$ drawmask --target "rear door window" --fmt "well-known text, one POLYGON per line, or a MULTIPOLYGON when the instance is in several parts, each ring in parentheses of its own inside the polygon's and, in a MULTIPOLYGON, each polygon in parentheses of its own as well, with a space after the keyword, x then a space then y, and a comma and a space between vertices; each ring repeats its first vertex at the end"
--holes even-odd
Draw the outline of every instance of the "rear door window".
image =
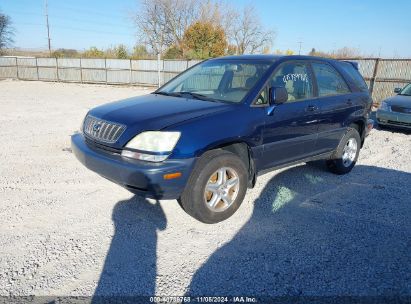
POLYGON ((311 64, 317 81, 318 89, 318 93, 319 97, 330 96, 335 95, 346 94, 350 93, 350 89, 343 78, 335 68, 330 65, 326 63, 319 63, 315 62, 311 64))

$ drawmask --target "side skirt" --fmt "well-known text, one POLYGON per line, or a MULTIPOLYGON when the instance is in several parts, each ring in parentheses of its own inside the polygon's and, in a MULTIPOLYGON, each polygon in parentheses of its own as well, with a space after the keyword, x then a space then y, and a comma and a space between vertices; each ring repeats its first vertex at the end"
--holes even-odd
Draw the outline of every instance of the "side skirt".
POLYGON ((312 161, 320 160, 324 159, 325 160, 330 158, 335 151, 330 151, 332 152, 328 152, 313 156, 303 159, 293 162, 284 164, 267 169, 259 171, 257 174, 257 176, 259 176, 270 172, 276 170, 292 166, 302 163, 304 163, 312 161))

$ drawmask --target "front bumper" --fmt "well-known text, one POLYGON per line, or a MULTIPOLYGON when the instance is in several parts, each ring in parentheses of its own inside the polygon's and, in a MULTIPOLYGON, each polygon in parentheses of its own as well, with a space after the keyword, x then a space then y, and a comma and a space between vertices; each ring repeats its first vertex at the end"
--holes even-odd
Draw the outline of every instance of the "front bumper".
POLYGON ((378 124, 389 126, 404 128, 411 129, 411 114, 402 113, 398 112, 386 111, 379 109, 378 109, 376 113, 376 116, 378 124))
POLYGON ((169 159, 159 163, 154 163, 124 158, 120 155, 89 146, 86 142, 83 134, 76 134, 71 137, 71 144, 72 150, 79 161, 89 169, 141 196, 157 199, 175 199, 179 198, 185 186, 195 162, 195 158, 183 159, 169 159), (165 180, 163 175, 180 171, 182 175, 178 178, 165 180))

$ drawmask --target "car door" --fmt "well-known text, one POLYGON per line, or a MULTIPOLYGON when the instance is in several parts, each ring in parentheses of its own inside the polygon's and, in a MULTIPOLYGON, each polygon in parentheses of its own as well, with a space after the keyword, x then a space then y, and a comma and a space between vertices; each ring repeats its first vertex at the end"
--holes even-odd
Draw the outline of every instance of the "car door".
POLYGON ((337 146, 345 130, 343 123, 350 114, 352 113, 356 103, 349 87, 340 73, 332 66, 328 63, 324 62, 312 62, 312 68, 316 82, 318 95, 318 104, 319 108, 318 117, 318 138, 315 150, 317 154, 324 153, 328 151, 334 150, 337 146))
POLYGON ((271 114, 266 116, 263 137, 264 146, 263 151, 263 159, 261 163, 263 169, 266 169, 299 160, 309 156, 313 154, 315 148, 317 136, 317 123, 318 101, 314 94, 314 90, 312 74, 309 64, 305 61, 290 61, 280 65, 273 74, 268 86, 277 87, 285 87, 288 93, 288 101, 275 107, 271 114))

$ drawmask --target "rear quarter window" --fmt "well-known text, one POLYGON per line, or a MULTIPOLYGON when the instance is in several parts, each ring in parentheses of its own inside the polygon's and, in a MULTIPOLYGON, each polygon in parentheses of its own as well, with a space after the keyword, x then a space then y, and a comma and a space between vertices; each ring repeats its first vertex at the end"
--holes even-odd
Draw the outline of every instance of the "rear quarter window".
POLYGON ((370 90, 369 89, 365 81, 357 69, 355 69, 353 65, 351 63, 345 62, 340 62, 340 66, 348 75, 359 89, 363 92, 367 92, 370 90))
POLYGON ((330 65, 326 63, 321 63, 313 62, 312 65, 315 76, 317 80, 318 89, 318 93, 319 97, 338 95, 351 93, 347 85, 345 81, 338 71, 330 65))

